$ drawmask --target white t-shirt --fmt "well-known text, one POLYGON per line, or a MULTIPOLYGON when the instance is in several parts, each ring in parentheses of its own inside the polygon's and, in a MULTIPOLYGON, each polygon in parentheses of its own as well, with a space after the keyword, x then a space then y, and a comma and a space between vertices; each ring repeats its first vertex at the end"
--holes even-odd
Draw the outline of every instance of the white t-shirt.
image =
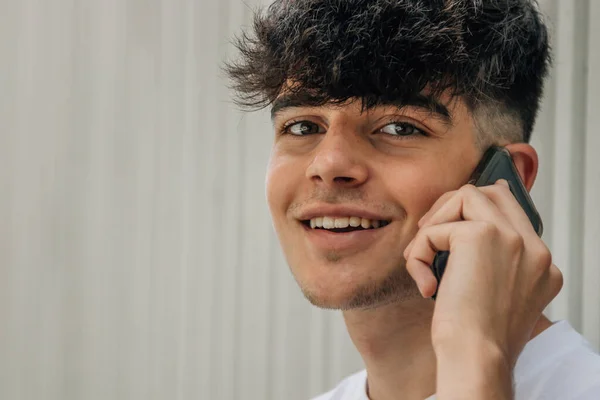
MULTIPOLYGON (((594 352, 589 343, 578 333, 571 326, 567 321, 559 321, 528 342, 518 359, 514 370, 515 400, 544 400, 548 399, 573 400, 600 400, 600 355, 594 352)), ((370 400, 366 394, 366 369, 346 378, 335 388, 329 392, 315 398, 312 400, 370 400)), ((436 400, 434 395, 424 400, 436 400)))

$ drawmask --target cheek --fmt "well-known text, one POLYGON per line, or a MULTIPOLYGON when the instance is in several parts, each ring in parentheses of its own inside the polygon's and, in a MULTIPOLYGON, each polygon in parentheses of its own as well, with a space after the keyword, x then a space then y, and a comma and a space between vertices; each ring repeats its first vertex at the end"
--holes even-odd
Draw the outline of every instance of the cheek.
POLYGON ((297 189, 301 182, 302 174, 299 168, 289 158, 280 155, 276 152, 273 152, 268 164, 265 184, 266 192, 266 196, 269 208, 275 223, 285 217, 286 211, 293 200, 297 189))
POLYGON ((398 201, 405 209, 408 219, 416 223, 433 205, 438 198, 445 193, 457 189, 467 182, 470 175, 468 167, 452 168, 446 167, 444 163, 434 160, 428 162, 413 162, 386 170, 386 180, 390 189, 398 201))

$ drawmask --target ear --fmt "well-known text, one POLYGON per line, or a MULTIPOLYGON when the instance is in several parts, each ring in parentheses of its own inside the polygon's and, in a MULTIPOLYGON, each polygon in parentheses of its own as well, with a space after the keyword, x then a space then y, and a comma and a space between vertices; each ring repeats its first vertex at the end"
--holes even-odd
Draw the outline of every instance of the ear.
POLYGON ((514 143, 504 146, 510 153, 521 178, 527 190, 530 191, 535 181, 537 174, 539 162, 537 153, 531 145, 524 143, 514 143))

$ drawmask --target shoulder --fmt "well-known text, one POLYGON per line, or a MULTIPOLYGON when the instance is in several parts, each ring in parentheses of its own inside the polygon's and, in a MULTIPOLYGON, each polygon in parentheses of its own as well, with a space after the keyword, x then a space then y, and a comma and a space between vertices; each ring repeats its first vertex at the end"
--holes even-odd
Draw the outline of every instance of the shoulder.
POLYGON ((560 321, 535 338, 527 345, 517 363, 515 370, 515 378, 517 399, 531 399, 554 398, 578 400, 600 399, 600 355, 595 352, 587 340, 571 327, 567 321, 560 321))
POLYGON ((333 389, 328 392, 313 398, 312 400, 368 400, 366 393, 366 370, 363 370, 347 377, 343 380, 333 389))

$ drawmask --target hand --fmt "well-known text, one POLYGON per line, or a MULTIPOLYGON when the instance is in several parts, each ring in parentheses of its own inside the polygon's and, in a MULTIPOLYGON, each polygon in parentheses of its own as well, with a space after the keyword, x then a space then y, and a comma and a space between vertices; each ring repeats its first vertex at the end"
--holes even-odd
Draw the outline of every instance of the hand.
POLYGON ((437 282, 430 268, 437 251, 450 250, 450 255, 445 273, 438 290, 432 325, 432 341, 437 353, 459 348, 463 358, 467 356, 469 346, 482 346, 497 352, 511 370, 518 356, 529 339, 532 331, 543 310, 562 288, 562 274, 552 262, 549 250, 535 232, 527 216, 511 193, 506 181, 501 180, 494 185, 478 188, 468 185, 442 196, 419 222, 419 231, 404 253, 407 263, 407 269, 417 284, 423 296, 430 297, 435 293, 437 282))

